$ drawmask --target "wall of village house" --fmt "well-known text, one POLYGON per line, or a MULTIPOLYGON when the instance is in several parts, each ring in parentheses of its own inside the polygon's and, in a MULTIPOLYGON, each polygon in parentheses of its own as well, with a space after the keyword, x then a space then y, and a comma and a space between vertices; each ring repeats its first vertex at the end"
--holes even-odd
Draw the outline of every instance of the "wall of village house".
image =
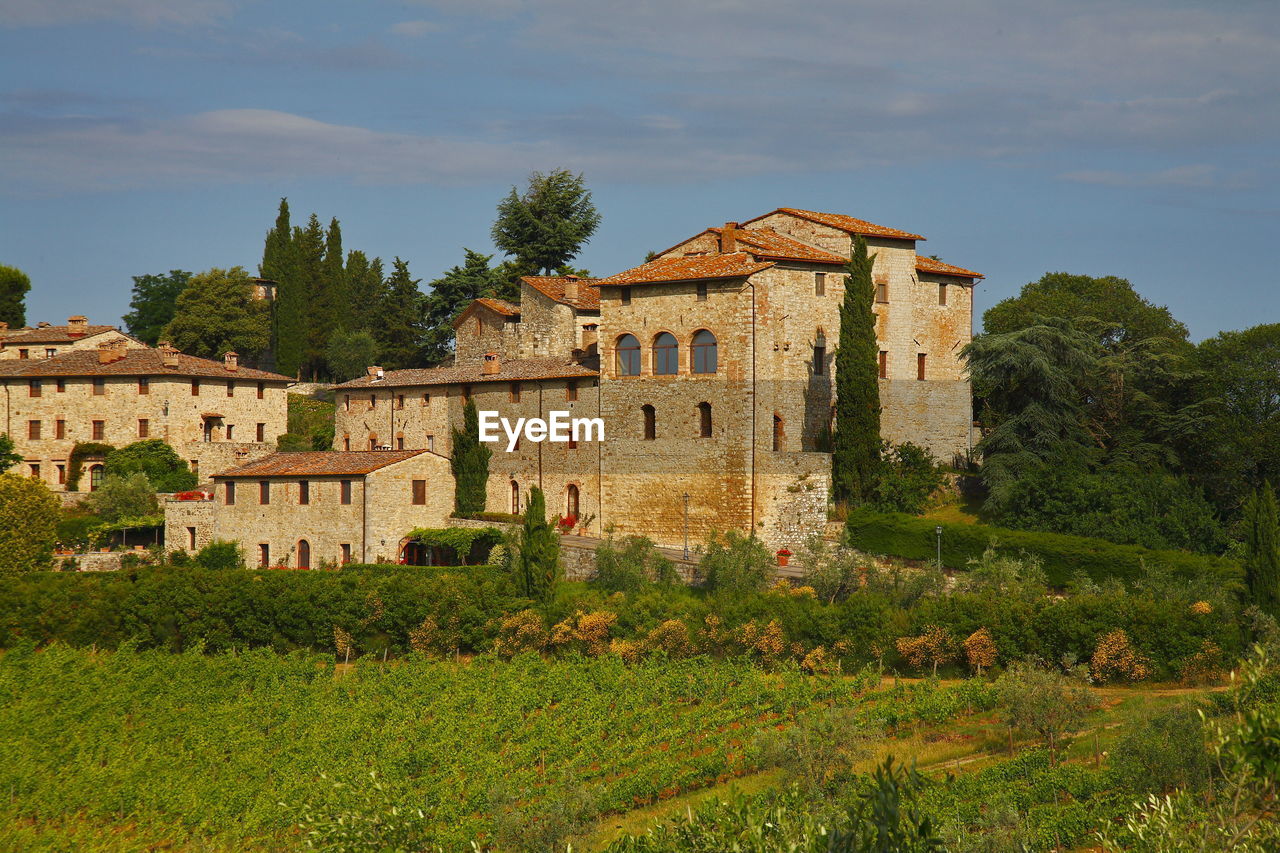
POLYGON ((915 339, 919 344, 917 352, 926 354, 926 379, 931 380, 967 381, 967 374, 961 352, 972 339, 972 286, 968 280, 922 272, 918 274, 918 284, 913 288, 916 329, 915 339), (946 305, 940 305, 939 286, 946 287, 946 305))
POLYGON ((368 512, 365 518, 365 562, 396 562, 399 558, 400 542, 409 532, 418 527, 445 528, 454 506, 454 491, 449 459, 434 453, 423 453, 409 459, 383 467, 367 476, 368 512), (425 504, 415 505, 412 500, 414 480, 426 480, 425 504))
POLYGON ((521 345, 519 349, 519 358, 566 356, 579 344, 575 310, 569 306, 551 299, 526 283, 521 284, 521 345))
POLYGON ((195 553, 213 541, 215 512, 217 505, 215 501, 209 500, 183 501, 170 498, 162 503, 165 520, 165 547, 168 552, 180 549, 195 553))
POLYGON ((520 324, 508 322, 505 316, 480 305, 475 307, 472 312, 458 327, 455 334, 455 363, 462 364, 477 362, 481 360, 486 352, 514 353, 518 345, 516 332, 520 324))
POLYGON ((54 343, 26 343, 16 340, 8 341, 0 340, 0 359, 21 359, 23 350, 27 350, 27 357, 33 360, 47 358, 51 349, 55 355, 73 351, 86 350, 95 351, 102 343, 121 342, 128 348, 145 348, 145 344, 115 329, 73 340, 54 343))
POLYGON ((199 474, 204 477, 269 453, 277 436, 287 431, 287 393, 280 383, 264 385, 263 398, 257 399, 257 381, 202 378, 199 396, 193 396, 189 377, 151 376, 148 394, 140 394, 137 376, 105 376, 102 395, 94 395, 91 377, 65 377, 62 393, 57 390, 57 378, 41 378, 40 396, 32 397, 28 378, 10 378, 4 381, 3 409, 4 429, 12 437, 29 475, 38 464, 40 478, 56 491, 66 488, 61 479, 75 443, 101 441, 119 448, 142 439, 140 419, 147 419, 147 438, 168 440, 181 458, 198 463, 199 474), (202 413, 216 413, 224 415, 208 443, 204 442, 202 413), (40 422, 40 439, 28 439, 31 420, 40 422), (264 423, 265 443, 243 440, 256 438, 256 424, 264 423), (103 420, 103 438, 93 438, 93 421, 103 420), (64 438, 57 438, 57 421, 65 421, 64 438), (226 441, 226 427, 232 425, 234 442, 226 441), (227 381, 234 382, 234 396, 227 397, 227 381))

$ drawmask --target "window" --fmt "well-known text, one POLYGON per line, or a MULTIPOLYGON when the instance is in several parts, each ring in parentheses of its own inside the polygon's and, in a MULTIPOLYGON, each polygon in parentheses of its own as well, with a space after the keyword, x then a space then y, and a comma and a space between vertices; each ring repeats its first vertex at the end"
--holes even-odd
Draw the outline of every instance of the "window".
POLYGON ((566 445, 567 449, 576 449, 578 445, 576 438, 573 437, 571 433, 566 445))
POLYGON ((345 394, 343 401, 343 411, 349 411, 350 409, 351 399, 350 394, 345 394))
POLYGON ((621 305, 626 306, 631 305, 631 290, 630 286, 622 286, 620 289, 621 305))
POLYGON ((299 540, 297 544, 297 568, 302 569, 310 569, 310 546, 308 540, 299 540))
POLYGON ((519 403, 521 398, 521 386, 519 382, 512 382, 509 389, 510 397, 510 402, 519 403))
POLYGON ((340 546, 340 556, 341 564, 345 565, 351 562, 352 557, 351 552, 351 543, 342 543, 340 546))
POLYGON ((717 340, 713 333, 704 329, 695 333, 692 340, 692 372, 696 374, 713 374, 717 372, 718 355, 717 350, 717 340))
POLYGON ((266 568, 270 566, 270 546, 264 542, 258 545, 259 553, 259 567, 266 568))
POLYGON ((422 506, 426 504, 426 480, 412 480, 412 505, 422 506))
POLYGON ((55 422, 55 439, 64 439, 66 436, 66 421, 60 419, 55 422))
POLYGON ((578 392, 577 383, 573 381, 568 381, 566 385, 566 401, 573 402, 578 400, 578 392))
POLYGON ((29 465, 30 473, 30 477, 36 479, 40 479, 41 475, 41 466, 37 463, 32 463, 29 465))
POLYGON ((138 377, 137 393, 140 395, 149 395, 150 389, 149 377, 138 377))
POLYGON ((259 501, 260 505, 270 505, 270 480, 261 480, 259 483, 259 501))
POLYGON ((917 353, 917 380, 926 380, 926 361, 927 357, 925 353, 917 353))
POLYGON ((257 399, 263 399, 265 390, 265 383, 259 382, 256 388, 256 395, 257 399))
POLYGON ((343 505, 350 505, 352 502, 352 481, 343 479, 340 483, 340 503, 343 505))
POLYGON ((105 395, 105 378, 101 377, 95 377, 92 381, 92 395, 97 396, 105 395))
POLYGON ((138 419, 138 437, 141 439, 145 439, 149 437, 149 419, 138 419))
POLYGON ((825 295, 826 274, 822 272, 815 272, 814 277, 814 292, 816 296, 821 296, 825 295))
POLYGON ((434 452, 434 435, 428 434, 426 437, 427 450, 429 451, 434 452))
POLYGON ((299 491, 299 497, 298 501, 299 505, 310 505, 310 483, 306 480, 301 480, 298 485, 299 491))
POLYGON ((655 407, 649 404, 645 404, 641 408, 643 420, 643 439, 648 440, 654 440, 656 437, 656 412, 655 407))
POLYGON ((235 385, 234 381, 228 381, 226 385, 226 396, 230 398, 230 397, 234 397, 234 393, 235 385))
POLYGON ((396 450, 405 450, 405 440, 402 433, 397 435, 396 440, 396 450))
POLYGON ((511 514, 520 514, 520 492, 518 482, 512 479, 510 482, 511 506, 511 514))
POLYGON ((472 395, 472 388, 470 384, 463 384, 460 390, 462 399, 464 404, 470 402, 472 395))
POLYGON ((369 399, 369 403, 368 405, 370 409, 376 408, 377 404, 377 399, 376 394, 370 394, 369 399))
POLYGON ((826 348, 825 345, 825 335, 820 329, 814 343, 813 350, 812 371, 815 376, 824 375, 825 371, 826 348))
POLYGON ((396 397, 396 409, 404 409, 405 405, 405 394, 398 394, 396 397))
POLYGON ((236 485, 235 481, 228 480, 225 485, 225 505, 230 506, 235 505, 235 500, 236 494, 235 489, 236 485))
POLYGON ((887 278, 882 277, 875 281, 875 300, 879 303, 888 303, 888 283, 887 278))
POLYGON ((200 380, 197 378, 191 380, 191 396, 200 396, 200 380))
POLYGON ((25 349, 19 349, 19 359, 25 360, 29 358, 29 350, 24 348, 25 349))
POLYGON ((712 437, 713 427, 711 404, 704 402, 698 403, 699 421, 699 437, 706 438, 712 437))
POLYGON ((616 348, 617 372, 619 376, 640 376, 641 361, 640 356, 640 344, 636 337, 628 333, 621 336, 617 339, 616 348))
POLYGON ((568 484, 566 492, 566 517, 571 517, 575 519, 579 517, 580 496, 578 486, 574 484, 568 484))
POLYGON ((475 318, 474 333, 477 336, 481 335, 483 331, 483 320, 478 316, 475 318))
POLYGON ((938 286, 938 306, 947 306, 947 285, 941 282, 938 286))
POLYGON ((64 393, 66 389, 66 383, 65 379, 56 379, 56 393, 64 393))
POLYGON ((92 420, 91 435, 92 439, 96 441, 102 441, 105 437, 105 421, 101 420, 92 420))
POLYGON ((42 426, 42 422, 39 420, 30 420, 28 423, 28 440, 37 440, 41 438, 42 426))
POLYGON ((706 282, 700 282, 696 284, 696 297, 697 301, 706 301, 708 297, 708 287, 706 282))
POLYGON ((265 442, 265 433, 266 423, 257 423, 256 426, 255 438, 256 442, 261 443, 265 442))
POLYGON ((29 397, 37 398, 42 396, 42 381, 38 379, 28 380, 29 397))
POLYGON ((197 531, 195 527, 186 527, 187 539, 187 548, 190 552, 196 550, 196 537, 197 531))
POLYGON ((429 406, 431 402, 431 393, 423 393, 422 398, 421 405, 425 406, 429 406))
POLYGON ((673 375, 678 373, 678 342, 672 334, 663 332, 655 337, 653 345, 653 374, 658 375, 673 375))
POLYGON ((225 440, 230 442, 233 438, 234 424, 226 424, 225 429, 225 440))
POLYGON ((343 447, 344 451, 350 452, 351 448, 351 441, 349 435, 344 435, 343 440, 343 447))
POLYGON ((45 348, 45 358, 50 358, 54 357, 57 353, 56 348, 45 348))
POLYGON ((104 472, 104 466, 100 464, 96 464, 90 467, 90 491, 95 491, 99 489, 102 483, 104 472))
POLYGON ((193 459, 189 461, 189 466, 193 476, 199 477, 199 459, 193 459))
POLYGON ((66 484, 66 466, 63 464, 57 464, 55 467, 57 475, 57 484, 66 484))
POLYGON ((773 427, 772 448, 775 452, 782 451, 785 437, 784 428, 784 421, 776 412, 773 416, 773 427))
POLYGON ((376 435, 370 435, 368 439, 368 449, 371 451, 376 450, 378 445, 378 440, 376 435))
POLYGON ((888 379, 888 351, 879 351, 878 362, 879 379, 888 379))

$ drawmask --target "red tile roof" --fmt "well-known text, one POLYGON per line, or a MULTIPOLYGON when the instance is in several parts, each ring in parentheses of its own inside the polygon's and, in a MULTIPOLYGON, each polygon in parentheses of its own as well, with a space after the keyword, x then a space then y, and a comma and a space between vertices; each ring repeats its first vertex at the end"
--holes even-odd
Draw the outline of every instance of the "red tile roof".
POLYGON ((115 327, 107 325, 87 325, 83 334, 72 335, 69 326, 54 326, 50 325, 31 329, 11 330, 0 339, 6 347, 10 345, 18 346, 25 345, 63 343, 70 343, 110 331, 118 331, 115 327))
POLYGON ((599 291, 595 284, 597 279, 581 277, 578 281, 578 298, 572 301, 566 300, 564 296, 567 277, 535 276, 522 276, 521 280, 554 301, 571 306, 578 310, 600 311, 599 291))
POLYGON ((935 259, 923 256, 917 256, 915 268, 918 272, 922 272, 975 279, 985 278, 982 274, 960 267, 949 264, 935 259))
MULTIPOLYGON (((845 265, 848 259, 844 257, 800 242, 780 234, 771 228, 744 229, 735 230, 735 239, 740 244, 744 244, 756 257, 773 260, 788 260, 845 265)), ((710 228, 709 231, 719 236, 722 228, 710 228)))
POLYGON ((777 213, 785 213, 865 237, 882 237, 907 240, 921 240, 926 239, 920 235, 884 226, 841 214, 825 213, 792 208, 779 208, 770 213, 748 220, 747 224, 777 213))
POLYGON ((747 252, 672 258, 660 258, 610 277, 596 280, 598 286, 641 284, 745 277, 773 266, 772 262, 757 261, 747 252))
POLYGON ((39 377, 62 377, 118 375, 137 376, 171 375, 186 377, 212 377, 290 383, 296 381, 286 376, 241 366, 236 370, 229 370, 220 362, 178 353, 176 367, 164 366, 160 350, 145 348, 126 348, 122 357, 108 363, 100 363, 98 351, 80 350, 65 352, 46 359, 8 360, 19 367, 11 368, 6 363, 0 371, 0 375, 39 377))
POLYGON ((561 378, 593 378, 598 376, 598 370, 561 358, 530 358, 526 359, 500 359, 500 371, 495 374, 482 374, 483 365, 479 362, 436 368, 385 371, 383 380, 377 382, 365 376, 337 385, 338 389, 365 389, 383 387, 397 387, 520 381, 561 378))
POLYGON ((279 452, 250 463, 213 475, 214 479, 249 477, 305 476, 362 476, 384 467, 424 454, 437 455, 426 450, 384 450, 380 451, 317 451, 279 452))
POLYGON ((474 300, 473 304, 477 303, 505 316, 520 316, 520 307, 504 300, 487 297, 481 297, 474 300))

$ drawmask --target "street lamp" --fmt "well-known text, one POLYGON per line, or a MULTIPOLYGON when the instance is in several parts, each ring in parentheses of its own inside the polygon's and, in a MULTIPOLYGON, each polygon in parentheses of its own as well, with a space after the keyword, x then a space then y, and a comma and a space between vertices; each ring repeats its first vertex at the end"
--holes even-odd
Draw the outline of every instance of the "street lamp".
POLYGON ((935 528, 937 551, 937 566, 940 570, 942 569, 941 556, 941 538, 943 530, 942 525, 937 525, 935 528))
POLYGON ((689 495, 686 491, 683 495, 684 533, 684 538, 683 559, 687 562, 689 558, 688 533, 688 513, 689 495))

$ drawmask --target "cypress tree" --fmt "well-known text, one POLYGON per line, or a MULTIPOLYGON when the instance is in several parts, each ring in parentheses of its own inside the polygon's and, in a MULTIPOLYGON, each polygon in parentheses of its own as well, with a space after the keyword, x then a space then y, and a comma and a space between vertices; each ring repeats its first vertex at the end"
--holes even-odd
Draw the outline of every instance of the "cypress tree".
POLYGON ((880 463, 880 404, 878 390, 878 345, 876 339, 872 269, 874 256, 869 256, 865 239, 858 234, 852 241, 851 257, 846 266, 845 293, 841 308, 838 350, 835 357, 836 421, 832 442, 832 490, 834 502, 839 505, 857 504, 866 500, 874 487, 880 463))
POLYGON ((346 329, 350 310, 350 302, 344 260, 340 225, 338 219, 333 218, 326 233, 325 247, 316 291, 312 305, 312 322, 309 331, 309 345, 317 355, 317 369, 327 375, 331 373, 325 361, 325 354, 335 332, 346 329))
POLYGON ((352 250, 347 254, 346 273, 350 305, 347 327, 351 330, 373 330, 377 324, 382 303, 385 297, 385 284, 381 258, 374 258, 371 262, 361 250, 352 250))
POLYGON ((285 374, 298 376, 301 364, 303 348, 303 326, 307 297, 297 278, 294 230, 290 222, 290 211, 287 199, 282 197, 274 227, 267 232, 262 262, 259 267, 259 276, 277 282, 276 298, 272 320, 270 351, 274 354, 275 369, 285 374))
POLYGON ((1254 600, 1260 607, 1273 613, 1280 610, 1280 520, 1275 493, 1269 482, 1264 482, 1263 486, 1248 497, 1243 507, 1246 543, 1246 580, 1254 600))
POLYGON ((295 249, 297 290, 305 296, 298 315, 292 323, 300 337, 298 348, 301 357, 300 368, 302 374, 315 379, 321 366, 326 340, 322 340, 315 332, 318 317, 316 308, 323 289, 323 266, 326 235, 316 214, 312 213, 305 229, 294 227, 293 240, 295 249))
POLYGON ((382 342, 382 363, 390 369, 400 369, 412 366, 419 361, 418 355, 423 341, 422 314, 423 296, 418 287, 419 280, 411 278, 407 262, 397 257, 393 263, 393 271, 387 279, 380 312, 373 334, 382 342))
POLYGON ((519 554, 516 561, 518 582, 524 595, 530 598, 544 600, 550 597, 561 574, 559 535, 546 519, 545 500, 542 490, 536 486, 531 489, 525 513, 519 544, 519 554))
POLYGON ((469 400, 464 407, 464 421, 462 430, 452 429, 452 449, 451 467, 455 482, 455 513, 460 517, 485 511, 490 458, 492 451, 479 440, 478 412, 474 400, 469 400))

